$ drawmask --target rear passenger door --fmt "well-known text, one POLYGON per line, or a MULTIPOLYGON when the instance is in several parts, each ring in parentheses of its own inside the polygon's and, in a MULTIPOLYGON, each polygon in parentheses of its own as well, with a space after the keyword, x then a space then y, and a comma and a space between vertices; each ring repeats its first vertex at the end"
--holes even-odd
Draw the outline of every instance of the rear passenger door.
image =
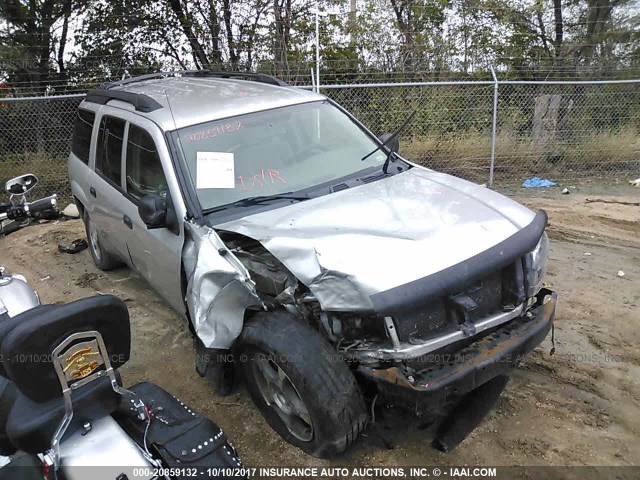
POLYGON ((123 229, 122 220, 122 212, 119 206, 119 199, 122 195, 122 180, 124 165, 123 158, 126 123, 125 119, 106 114, 100 118, 96 141, 94 170, 89 173, 87 177, 89 200, 87 207, 91 221, 101 233, 101 240, 108 251, 118 255, 124 260, 128 260, 125 244, 121 233, 123 229))
POLYGON ((129 122, 126 144, 124 175, 124 200, 122 208, 127 228, 124 236, 132 265, 163 298, 175 309, 181 313, 185 311, 183 296, 181 289, 181 258, 184 235, 181 221, 185 214, 180 191, 176 182, 166 143, 159 129, 152 123, 144 119, 135 117, 129 122), (176 215, 173 229, 159 228, 147 229, 138 212, 139 201, 146 195, 159 195, 172 205, 176 215))
POLYGON ((87 183, 87 177, 91 155, 92 138, 96 115, 94 107, 81 104, 76 113, 74 128, 71 145, 71 150, 67 163, 71 188, 74 197, 79 201, 81 205, 86 207, 88 203, 89 193, 87 183))

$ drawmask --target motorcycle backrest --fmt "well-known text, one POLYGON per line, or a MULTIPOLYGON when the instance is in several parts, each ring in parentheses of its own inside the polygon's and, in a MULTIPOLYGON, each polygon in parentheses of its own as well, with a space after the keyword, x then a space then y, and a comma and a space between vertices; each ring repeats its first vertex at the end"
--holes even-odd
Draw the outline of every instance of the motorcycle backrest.
MULTIPOLYGON (((56 305, 40 305, 13 317, 6 318, 0 321, 0 346, 1 346, 6 336, 18 325, 24 322, 29 322, 31 318, 40 316, 48 310, 56 308, 56 305)), ((4 366, 4 363, 0 361, 0 375, 8 379, 8 374, 4 366)))
POLYGON ((31 174, 26 174, 11 179, 7 181, 5 185, 5 189, 8 193, 16 195, 21 195, 26 193, 34 187, 37 183, 38 179, 35 175, 31 174))
POLYGON ((63 387, 55 365, 56 361, 69 385, 105 368, 105 362, 101 352, 105 351, 112 367, 116 369, 128 361, 130 354, 130 327, 128 311, 124 302, 115 296, 100 295, 61 305, 37 307, 11 319, 15 325, 3 338, 0 331, 2 363, 6 375, 24 395, 33 401, 41 403, 61 396, 63 387), (22 317, 23 321, 14 321, 22 317))

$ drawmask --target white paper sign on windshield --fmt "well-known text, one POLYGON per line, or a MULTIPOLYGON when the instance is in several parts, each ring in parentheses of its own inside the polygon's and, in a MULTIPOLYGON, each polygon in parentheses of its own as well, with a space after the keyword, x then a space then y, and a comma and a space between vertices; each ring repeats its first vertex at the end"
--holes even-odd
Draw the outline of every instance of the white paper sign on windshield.
POLYGON ((234 153, 224 152, 205 152, 197 151, 196 186, 197 189, 231 189, 235 188, 234 158, 234 153))

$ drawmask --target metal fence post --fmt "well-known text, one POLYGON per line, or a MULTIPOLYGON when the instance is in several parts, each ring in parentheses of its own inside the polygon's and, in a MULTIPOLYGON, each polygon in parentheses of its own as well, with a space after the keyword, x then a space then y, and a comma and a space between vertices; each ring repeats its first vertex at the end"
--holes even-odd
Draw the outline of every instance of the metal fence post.
POLYGON ((490 67, 494 83, 493 113, 492 127, 491 153, 489 179, 488 183, 489 187, 493 185, 494 177, 495 152, 496 142, 497 120, 498 98, 498 91, 499 83, 493 67, 490 67))

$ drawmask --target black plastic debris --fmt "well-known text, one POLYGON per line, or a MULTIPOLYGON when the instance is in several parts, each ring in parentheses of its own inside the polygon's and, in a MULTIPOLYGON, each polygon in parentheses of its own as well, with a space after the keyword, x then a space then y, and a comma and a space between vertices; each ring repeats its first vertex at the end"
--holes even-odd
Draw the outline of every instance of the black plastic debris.
POLYGON ((89 247, 85 239, 76 239, 68 246, 62 245, 58 245, 58 251, 61 253, 75 254, 80 252, 84 250, 89 247))

